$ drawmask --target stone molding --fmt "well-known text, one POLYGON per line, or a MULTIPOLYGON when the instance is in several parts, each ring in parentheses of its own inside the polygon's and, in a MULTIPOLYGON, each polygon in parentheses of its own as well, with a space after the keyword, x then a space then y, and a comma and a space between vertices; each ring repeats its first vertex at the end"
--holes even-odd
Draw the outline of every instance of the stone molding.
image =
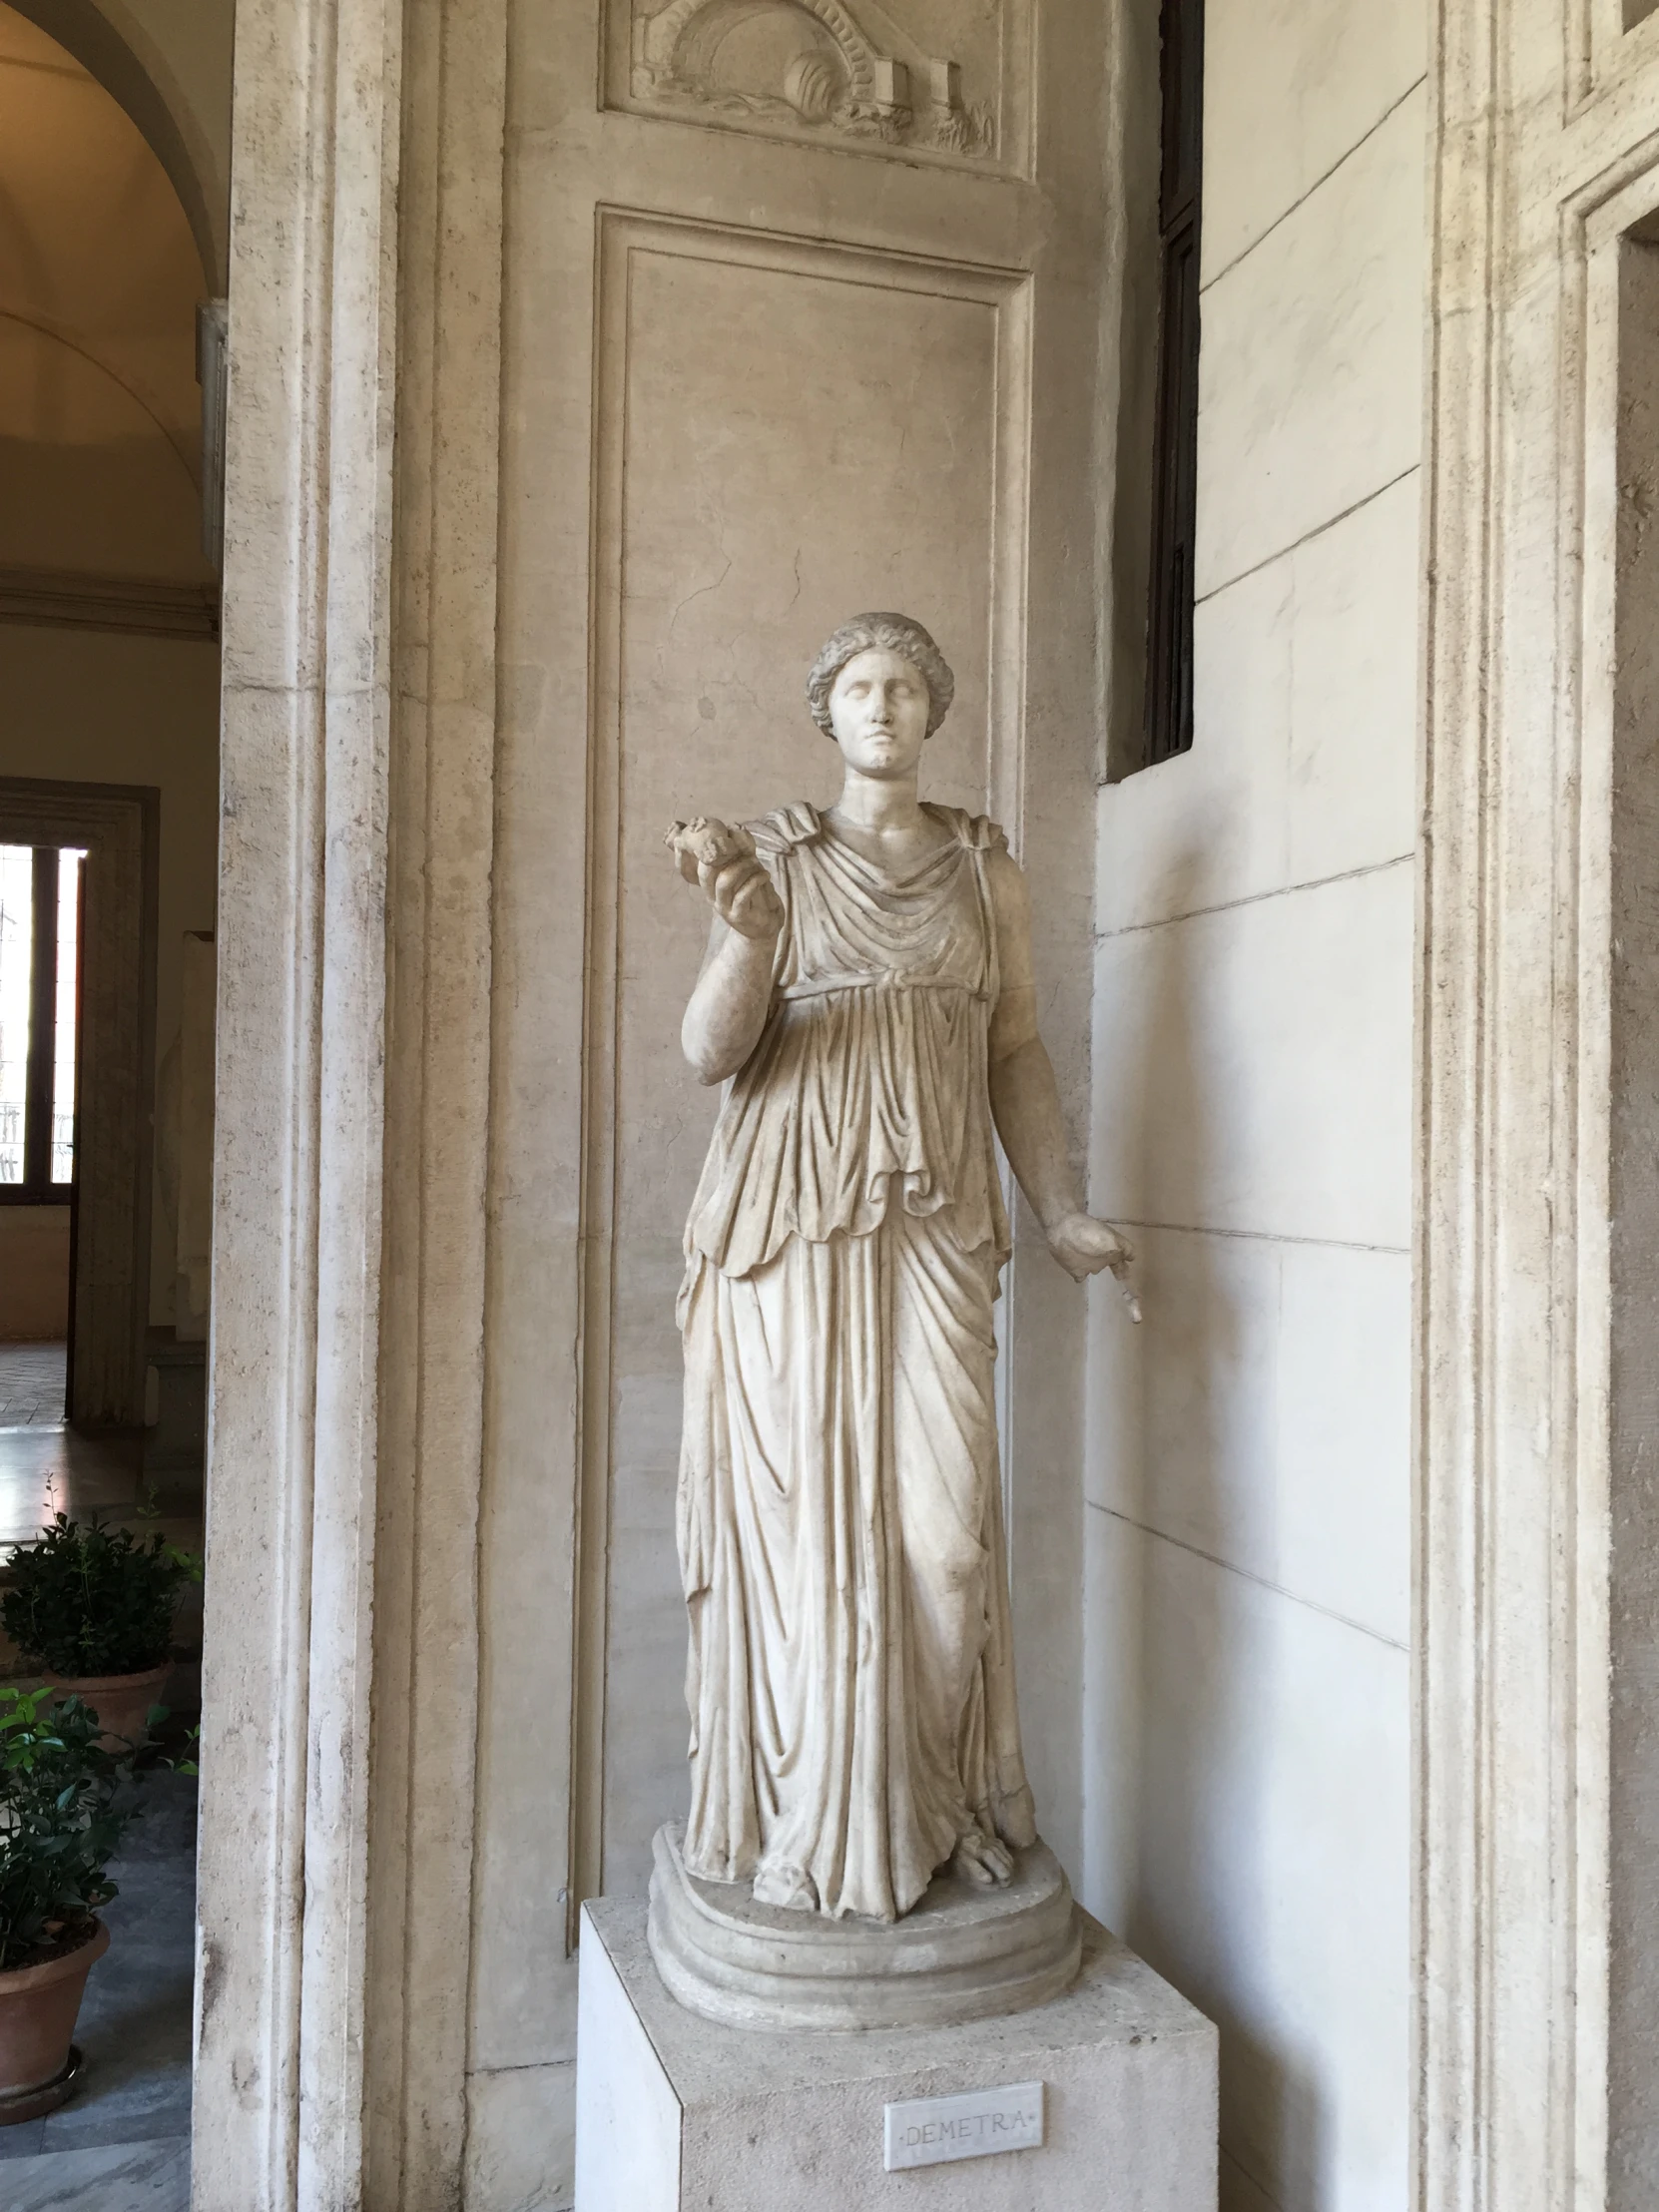
POLYGON ((1611 1790, 1609 1552, 1614 1417, 1608 1221, 1613 1168, 1610 1067, 1614 578, 1621 241, 1659 206, 1659 21, 1627 31, 1603 0, 1444 0, 1432 39, 1433 171, 1419 1058, 1416 2003, 1414 2204, 1430 2212, 1633 2212, 1645 2185, 1610 2148, 1611 1790))
POLYGON ((362 2172, 364 1936, 381 1142, 391 355, 389 199, 396 182, 401 16, 378 0, 343 0, 308 12, 252 4, 238 21, 225 551, 215 1295, 209 1378, 209 1454, 215 1501, 205 1604, 204 1788, 199 1856, 200 1991, 193 2122, 195 2203, 260 2212, 352 2195, 362 2172))
POLYGON ((434 2211, 481 2197, 462 2169, 470 2144, 476 1769, 480 1756, 480 1517, 483 1512, 498 654, 497 650, 507 0, 445 0, 440 8, 407 11, 403 67, 404 154, 398 184, 398 301, 389 853, 381 957, 387 1009, 382 1276, 365 2070, 371 2115, 362 2182, 363 2202, 434 2211))

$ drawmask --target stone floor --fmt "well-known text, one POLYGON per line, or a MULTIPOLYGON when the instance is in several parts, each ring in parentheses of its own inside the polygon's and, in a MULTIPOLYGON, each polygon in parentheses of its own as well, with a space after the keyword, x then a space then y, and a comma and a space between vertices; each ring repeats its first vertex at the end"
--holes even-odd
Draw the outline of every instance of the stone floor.
POLYGON ((200 1551, 203 1531, 203 1480, 200 1471, 147 1475, 143 1465, 143 1440, 138 1436, 78 1433, 61 1423, 0 1427, 0 1551, 32 1537, 57 1510, 78 1518, 97 1513, 114 1522, 161 1529, 172 1541, 200 1551))
POLYGON ((79 1434, 59 1422, 0 1428, 0 1547, 30 1538, 56 1510, 83 1517, 95 1511, 121 1517, 142 1499, 141 1445, 137 1439, 79 1434))
POLYGON ((0 1344, 0 1427, 62 1421, 65 1413, 67 1345, 60 1343, 0 1344))
POLYGON ((6 2212, 188 2212, 190 2197, 190 2147, 187 2139, 152 2141, 25 2158, 4 2166, 6 2212))
POLYGON ((121 1859, 111 1867, 121 1893, 106 1910, 112 1945, 93 1970, 75 2036, 88 2064, 76 2097, 52 2115, 0 2131, 0 2205, 13 2212, 188 2212, 196 1785, 193 1778, 153 1771, 144 1785, 145 1814, 128 1832, 121 1859))

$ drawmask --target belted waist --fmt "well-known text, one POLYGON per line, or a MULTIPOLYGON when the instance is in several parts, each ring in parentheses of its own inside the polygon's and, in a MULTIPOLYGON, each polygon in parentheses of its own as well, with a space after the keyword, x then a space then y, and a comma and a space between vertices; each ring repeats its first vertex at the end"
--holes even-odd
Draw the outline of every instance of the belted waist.
POLYGON ((858 973, 844 973, 817 976, 780 988, 777 995, 786 1000, 807 999, 854 989, 880 989, 892 991, 928 990, 954 993, 979 1000, 989 999, 986 991, 959 978, 937 975, 915 974, 900 968, 858 973))

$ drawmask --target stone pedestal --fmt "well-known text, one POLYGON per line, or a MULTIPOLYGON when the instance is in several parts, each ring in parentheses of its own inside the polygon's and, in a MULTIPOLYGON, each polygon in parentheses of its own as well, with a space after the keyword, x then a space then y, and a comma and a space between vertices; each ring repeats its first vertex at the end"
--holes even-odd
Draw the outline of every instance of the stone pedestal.
POLYGON ((1082 1969, 1066 1994, 1011 2016, 949 2026, 858 2032, 754 2030, 720 2025, 686 2010, 664 1987, 648 1948, 644 1900, 598 1900, 582 1912, 576 2170, 576 2212, 1215 2212, 1217 2032, 1133 1953, 1084 1917, 1082 1969), (999 2139, 1032 2146, 986 2150, 999 2139))

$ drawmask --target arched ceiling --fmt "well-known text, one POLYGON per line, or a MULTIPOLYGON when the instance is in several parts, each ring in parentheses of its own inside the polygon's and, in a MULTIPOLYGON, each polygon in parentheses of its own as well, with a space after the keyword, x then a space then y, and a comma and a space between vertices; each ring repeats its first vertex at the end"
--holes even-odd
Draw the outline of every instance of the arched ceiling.
POLYGON ((9 0, 14 9, 70 53, 117 99, 161 160, 185 208, 212 292, 222 294, 226 288, 235 0, 9 0))
POLYGON ((63 48, 10 7, 0 4, 0 567, 193 584, 209 577, 200 547, 200 396, 195 374, 195 310, 204 289, 201 261, 185 212, 161 164, 122 108, 63 48))

